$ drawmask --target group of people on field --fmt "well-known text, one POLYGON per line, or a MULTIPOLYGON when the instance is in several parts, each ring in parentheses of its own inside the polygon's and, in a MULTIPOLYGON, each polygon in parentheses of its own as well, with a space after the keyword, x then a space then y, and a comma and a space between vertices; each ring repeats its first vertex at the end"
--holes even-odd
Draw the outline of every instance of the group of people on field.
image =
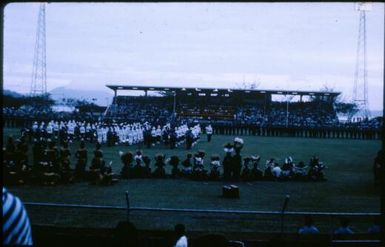
POLYGON ((174 154, 166 158, 165 154, 158 154, 153 158, 143 154, 142 150, 138 150, 134 153, 129 152, 119 152, 122 167, 118 174, 113 174, 111 163, 105 161, 101 144, 97 141, 91 160, 84 141, 80 141, 78 149, 72 155, 68 141, 63 140, 58 143, 53 140, 44 138, 34 139, 32 146, 32 162, 29 162, 28 141, 28 135, 24 134, 16 141, 9 137, 6 145, 3 149, 5 156, 3 162, 3 169, 5 173, 6 183, 15 184, 22 184, 27 182, 54 185, 60 183, 70 183, 84 180, 94 184, 112 184, 119 179, 155 177, 156 178, 173 177, 171 178, 184 177, 199 180, 207 180, 246 181, 266 179, 267 180, 301 179, 322 180, 324 176, 323 172, 324 166, 316 156, 312 158, 308 168, 301 162, 295 166, 291 157, 285 158, 285 162, 281 167, 272 159, 268 160, 264 169, 258 168, 260 156, 249 156, 242 159, 241 152, 243 145, 243 139, 236 137, 233 142, 224 145, 225 156, 222 161, 218 154, 213 154, 210 158, 209 164, 205 166, 205 158, 206 154, 204 150, 200 150, 194 154, 188 153, 183 160, 174 154), (72 156, 76 159, 75 164, 71 164, 72 156))
POLYGON ((98 142, 101 144, 107 144, 107 146, 123 145, 130 146, 143 143, 149 148, 162 143, 172 149, 181 146, 185 143, 187 149, 191 149, 194 144, 200 139, 201 129, 199 124, 194 124, 188 125, 183 122, 168 123, 163 126, 159 125, 155 126, 147 122, 138 122, 130 123, 126 122, 118 123, 114 122, 110 123, 106 122, 90 122, 70 120, 68 121, 56 121, 52 120, 47 122, 40 122, 35 121, 30 128, 26 128, 22 129, 22 134, 26 134, 31 142, 32 139, 39 140, 42 138, 57 141, 67 141, 70 143, 82 140, 93 143, 98 142))
POLYGON ((59 146, 52 140, 41 139, 35 140, 32 146, 32 162, 29 161, 28 143, 24 134, 14 142, 13 137, 9 137, 6 145, 3 149, 4 156, 3 163, 3 171, 5 180, 5 184, 21 184, 28 183, 50 185, 72 183, 78 181, 86 180, 96 184, 111 184, 116 181, 113 177, 111 164, 106 164, 103 158, 103 153, 101 149, 101 144, 97 143, 90 164, 88 152, 84 141, 80 141, 79 147, 72 156, 76 159, 75 166, 71 163, 71 152, 67 141, 62 141, 59 146))

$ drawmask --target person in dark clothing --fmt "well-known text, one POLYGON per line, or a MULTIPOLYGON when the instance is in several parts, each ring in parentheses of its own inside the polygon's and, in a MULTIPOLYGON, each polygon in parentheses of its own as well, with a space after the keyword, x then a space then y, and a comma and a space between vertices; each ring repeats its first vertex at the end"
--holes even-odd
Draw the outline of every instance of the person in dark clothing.
POLYGON ((231 170, 232 170, 232 179, 236 181, 237 181, 240 179, 240 175, 242 164, 242 158, 240 154, 241 150, 243 147, 243 139, 236 137, 234 140, 234 146, 235 154, 232 158, 232 164, 233 166, 231 170))
POLYGON ((208 170, 204 169, 204 159, 205 153, 203 150, 199 150, 198 153, 195 154, 193 160, 193 168, 192 177, 199 180, 203 180, 207 179, 207 171, 208 170))
POLYGON ((114 243, 116 243, 112 246, 125 246, 136 247, 141 246, 140 243, 137 230, 135 226, 135 225, 130 222, 126 221, 120 221, 114 230, 114 243))
POLYGON ((10 161, 14 161, 14 156, 16 148, 16 147, 14 143, 13 137, 11 136, 10 136, 7 141, 6 148, 5 156, 5 160, 10 161))
POLYGON ((151 170, 150 166, 151 160, 148 156, 144 155, 142 159, 144 163, 143 172, 143 177, 145 178, 149 178, 151 175, 151 170))
POLYGON ((22 141, 23 140, 17 140, 16 145, 16 149, 14 153, 14 158, 16 171, 19 182, 20 183, 22 184, 28 179, 30 170, 28 164, 28 146, 24 145, 22 141))
POLYGON ((142 176, 143 169, 141 162, 142 164, 142 158, 141 151, 137 152, 134 158, 135 160, 135 164, 133 168, 132 169, 132 174, 131 172, 132 177, 137 178, 143 177, 142 176))
POLYGON ((186 133, 186 146, 187 150, 189 150, 193 147, 192 146, 194 140, 193 139, 193 135, 191 130, 188 130, 186 133))
POLYGON ((310 161, 310 168, 308 172, 308 178, 312 181, 322 181, 326 180, 325 177, 323 170, 327 167, 323 164, 323 163, 319 161, 318 157, 315 156, 314 155, 310 161))
POLYGON ((70 167, 70 159, 71 155, 67 142, 63 142, 60 151, 60 175, 63 183, 65 183, 72 182, 73 180, 72 170, 70 167))
POLYGON ((109 147, 114 145, 114 134, 112 128, 110 128, 112 127, 108 128, 107 135, 107 144, 109 147))
POLYGON ((224 171, 223 176, 224 180, 226 180, 226 181, 230 180, 231 176, 232 158, 233 146, 231 143, 227 143, 224 147, 224 150, 226 154, 222 162, 224 171))
POLYGON ((39 162, 43 160, 44 147, 43 149, 42 145, 42 141, 35 139, 34 138, 32 150, 33 160, 33 167, 36 168, 38 166, 39 162))
POLYGON ((76 151, 75 156, 77 160, 75 171, 75 175, 77 179, 84 179, 85 177, 85 170, 87 165, 88 155, 87 150, 86 150, 84 141, 82 141, 81 140, 79 149, 76 151))
POLYGON ((48 143, 48 147, 45 151, 45 155, 44 159, 42 163, 43 171, 43 184, 54 185, 55 185, 59 182, 60 178, 60 166, 58 160, 58 152, 53 141, 52 141, 48 143))
POLYGON ((125 152, 127 153, 120 152, 121 161, 123 164, 123 166, 120 173, 121 178, 126 179, 128 179, 131 175, 132 164, 133 158, 133 154, 130 152, 125 152))
POLYGON ((94 156, 91 162, 90 171, 90 183, 93 184, 98 184, 101 182, 102 178, 101 170, 104 168, 105 164, 105 162, 103 158, 103 153, 97 145, 97 149, 94 152, 94 156))
POLYGON ((243 168, 241 174, 241 179, 244 181, 250 181, 252 178, 252 173, 250 167, 251 159, 250 157, 246 157, 242 160, 244 161, 243 164, 243 168))
POLYGON ((107 165, 103 166, 101 169, 101 179, 100 184, 103 185, 111 185, 118 181, 117 179, 113 179, 113 175, 114 175, 112 171, 112 161, 107 165))
POLYGON ((289 180, 293 178, 294 174, 294 165, 293 160, 290 156, 286 158, 284 164, 283 163, 281 170, 282 168, 282 173, 281 175, 283 179, 289 180))
POLYGON ((95 146, 94 155, 95 157, 97 152, 98 153, 100 153, 97 155, 101 155, 102 158, 103 156, 103 151, 101 149, 102 146, 98 141, 95 146))
POLYGON ((45 151, 45 158, 51 167, 52 166, 55 172, 58 173, 60 172, 60 166, 58 160, 58 151, 56 147, 55 148, 55 144, 52 140, 48 143, 48 147, 45 151))
POLYGON ((274 179, 274 176, 272 171, 276 165, 275 160, 272 158, 266 162, 266 166, 264 172, 264 179, 266 180, 270 180, 274 179))
POLYGON ((156 160, 155 167, 156 167, 153 173, 153 177, 158 178, 160 178, 165 177, 166 173, 165 172, 164 166, 165 168, 165 162, 164 164, 165 156, 162 154, 157 154, 155 157, 155 162, 156 160))
POLYGON ((263 178, 263 171, 260 169, 258 167, 260 159, 260 156, 251 156, 252 169, 251 174, 251 179, 254 180, 259 180, 263 178))
POLYGON ((170 149, 174 149, 176 146, 177 139, 177 135, 175 131, 176 130, 173 130, 169 132, 169 138, 168 136, 169 141, 170 149))
POLYGON ((212 155, 210 164, 211 168, 210 174, 209 175, 209 179, 212 180, 218 180, 220 177, 220 173, 219 169, 221 165, 220 164, 220 159, 219 155, 215 154, 213 155, 212 155))
POLYGON ((384 150, 380 150, 375 158, 373 167, 374 181, 375 185, 379 185, 384 178, 385 168, 385 152, 384 150))
POLYGON ((169 163, 172 167, 171 176, 172 178, 176 178, 180 176, 181 172, 178 167, 179 163, 179 157, 174 155, 173 157, 172 155, 169 161, 169 163))
POLYGON ((192 154, 190 153, 188 153, 185 160, 182 162, 183 170, 183 175, 186 176, 190 176, 192 172, 192 161, 191 163, 192 154))

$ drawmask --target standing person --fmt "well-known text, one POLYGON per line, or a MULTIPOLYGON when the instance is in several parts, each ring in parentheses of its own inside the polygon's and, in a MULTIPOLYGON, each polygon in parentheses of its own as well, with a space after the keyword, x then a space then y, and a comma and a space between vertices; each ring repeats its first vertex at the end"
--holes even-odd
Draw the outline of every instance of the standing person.
POLYGON ((32 237, 31 228, 30 222, 26 211, 23 204, 20 199, 9 192, 3 187, 2 191, 3 215, 3 245, 13 245, 11 246, 20 245, 33 245, 32 237))
POLYGON ((143 171, 142 174, 143 172, 143 177, 148 178, 151 176, 151 170, 150 166, 151 160, 148 156, 144 155, 142 159, 144 163, 143 171))
POLYGON ((174 155, 170 157, 169 163, 172 167, 171 176, 172 178, 176 178, 180 176, 181 172, 178 167, 179 163, 179 157, 175 155, 174 155))
POLYGON ((102 176, 101 171, 104 166, 105 166, 105 162, 103 158, 103 152, 102 152, 100 143, 98 143, 96 144, 96 148, 94 151, 94 156, 91 162, 91 166, 89 167, 90 173, 90 183, 93 184, 98 184, 101 182, 102 176))
POLYGON ((153 126, 151 130, 151 146, 155 146, 156 140, 156 136, 157 138, 156 134, 156 130, 154 126, 153 126))
POLYGON ((193 136, 191 128, 188 131, 187 129, 186 136, 186 146, 187 150, 190 150, 192 148, 193 140, 193 136))
POLYGON ((231 170, 232 170, 232 179, 236 181, 238 181, 240 177, 241 170, 242 164, 242 157, 240 154, 241 150, 243 147, 243 139, 236 137, 234 140, 234 146, 235 154, 232 158, 232 164, 233 166, 231 170))
POLYGON ((60 172, 60 165, 58 161, 58 151, 53 141, 50 141, 46 150, 45 151, 45 158, 48 163, 50 167, 52 167, 56 174, 60 172))
POLYGON ((145 129, 144 134, 144 142, 146 147, 149 148, 151 147, 151 131, 149 129, 145 129))
POLYGON ((231 143, 227 143, 224 147, 224 150, 226 154, 222 163, 223 165, 224 172, 223 175, 224 180, 230 180, 231 176, 232 158, 233 146, 231 143))
POLYGON ((33 141, 32 153, 33 161, 33 166, 34 168, 37 167, 39 162, 42 161, 44 152, 44 148, 42 146, 42 141, 35 139, 33 141))
POLYGON ((70 151, 68 147, 68 143, 63 141, 62 146, 60 149, 60 173, 62 180, 62 182, 66 183, 74 181, 73 180, 72 170, 70 167, 70 159, 71 155, 70 151))
POLYGON ((213 129, 210 123, 207 127, 206 125, 206 130, 207 138, 208 142, 211 142, 212 135, 213 133, 213 129))
POLYGON ((156 160, 155 167, 156 167, 153 173, 153 177, 158 178, 166 177, 164 176, 166 175, 165 168, 165 155, 158 153, 155 157, 155 162, 156 160))
POLYGON ((176 146, 177 139, 177 135, 175 131, 176 130, 172 130, 170 131, 169 132, 168 140, 170 147, 170 149, 174 149, 176 146))
POLYGON ((75 156, 77 160, 75 171, 75 174, 77 178, 84 179, 85 177, 85 169, 87 164, 88 156, 87 150, 86 150, 84 141, 82 141, 81 140, 79 149, 76 151, 75 156))
POLYGON ((126 179, 127 179, 131 176, 132 168, 133 155, 132 153, 128 151, 129 152, 123 153, 124 152, 119 152, 121 160, 121 161, 123 164, 123 166, 120 173, 121 178, 126 179))
POLYGON ((376 159, 375 157, 373 168, 374 180, 374 184, 376 185, 380 185, 381 182, 384 178, 385 160, 385 154, 384 150, 380 150, 377 154, 376 159))
POLYGON ((177 224, 174 229, 175 229, 176 238, 176 242, 174 247, 188 247, 188 240, 186 236, 185 235, 185 226, 182 224, 177 224))

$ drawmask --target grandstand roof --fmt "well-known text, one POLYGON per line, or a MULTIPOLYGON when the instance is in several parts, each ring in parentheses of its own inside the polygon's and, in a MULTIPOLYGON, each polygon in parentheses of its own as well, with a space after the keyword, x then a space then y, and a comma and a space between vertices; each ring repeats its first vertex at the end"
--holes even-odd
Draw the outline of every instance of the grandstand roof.
POLYGON ((233 93, 256 93, 260 94, 283 95, 298 95, 321 96, 330 96, 334 97, 338 96, 341 92, 332 92, 310 91, 284 90, 273 90, 251 89, 244 89, 222 88, 214 88, 192 87, 167 87, 145 86, 138 86, 132 85, 128 86, 120 85, 105 85, 109 88, 115 91, 122 90, 131 90, 154 91, 171 91, 187 93, 189 92, 196 93, 216 93, 220 94, 233 93))

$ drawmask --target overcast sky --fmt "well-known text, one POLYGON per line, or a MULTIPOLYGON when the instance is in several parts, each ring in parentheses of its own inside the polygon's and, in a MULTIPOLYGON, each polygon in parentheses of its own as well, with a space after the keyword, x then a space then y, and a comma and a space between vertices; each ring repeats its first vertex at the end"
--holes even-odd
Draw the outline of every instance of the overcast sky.
MULTIPOLYGON (((238 88, 243 82, 255 83, 262 89, 318 90, 326 86, 342 93, 342 97, 347 100, 352 99, 358 32, 359 12, 355 10, 355 3, 130 3, 51 3, 46 6, 47 75, 48 90, 63 86, 80 90, 108 90, 106 84, 162 86, 189 86, 238 88)), ((23 93, 29 92, 30 88, 39 3, 11 3, 4 8, 4 81, 4 88, 23 93)), ((373 3, 371 11, 367 12, 367 54, 369 106, 372 110, 381 110, 383 103, 384 39, 384 3, 373 3)))

